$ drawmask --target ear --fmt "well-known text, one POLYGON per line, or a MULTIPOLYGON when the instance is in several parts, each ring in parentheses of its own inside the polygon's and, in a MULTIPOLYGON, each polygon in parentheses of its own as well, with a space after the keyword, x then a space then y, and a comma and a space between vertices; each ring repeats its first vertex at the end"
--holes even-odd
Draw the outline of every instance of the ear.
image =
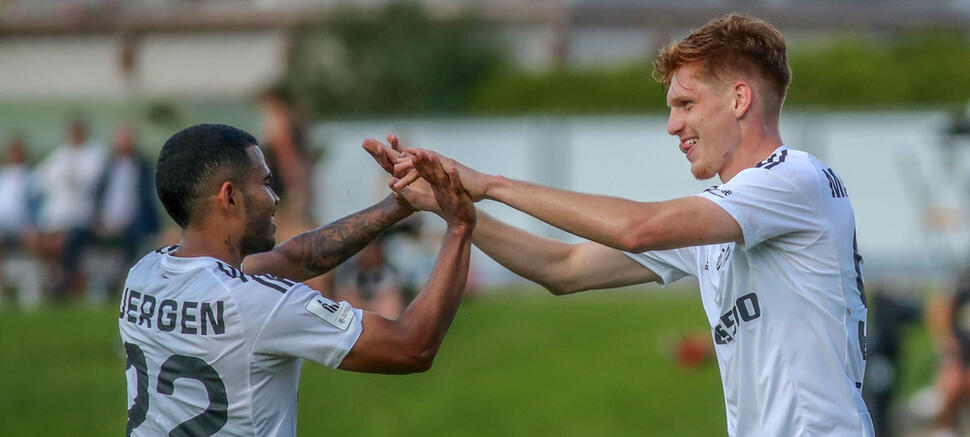
POLYGON ((231 181, 224 181, 221 186, 218 194, 219 204, 223 210, 229 214, 235 214, 242 210, 241 199, 241 195, 231 181))
POLYGON ((751 107, 754 96, 753 89, 749 83, 742 81, 733 83, 731 92, 732 98, 732 111, 736 118, 742 118, 751 107))

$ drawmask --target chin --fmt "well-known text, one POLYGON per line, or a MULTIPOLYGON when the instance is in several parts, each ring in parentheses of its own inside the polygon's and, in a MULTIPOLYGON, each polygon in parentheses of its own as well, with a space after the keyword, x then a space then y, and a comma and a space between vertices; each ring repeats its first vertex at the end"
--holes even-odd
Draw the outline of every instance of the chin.
POLYGON ((698 180, 705 180, 713 178, 715 176, 715 172, 712 171, 705 167, 699 167, 692 166, 691 171, 692 175, 698 180))

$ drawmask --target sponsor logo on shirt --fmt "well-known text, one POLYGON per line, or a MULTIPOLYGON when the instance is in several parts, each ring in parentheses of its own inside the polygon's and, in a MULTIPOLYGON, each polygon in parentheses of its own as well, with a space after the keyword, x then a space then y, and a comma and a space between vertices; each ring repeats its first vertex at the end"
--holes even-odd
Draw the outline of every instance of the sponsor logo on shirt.
MULTIPOLYGON (((731 250, 731 246, 725 246, 727 247, 722 247, 720 252, 715 263, 715 270, 720 270, 721 268, 726 262, 730 256, 731 250)), ((710 260, 705 261, 704 270, 710 271, 709 263, 710 265, 710 260)))
POLYGON ((723 189, 718 186, 713 186, 703 190, 706 192, 720 198, 724 198, 732 194, 732 191, 728 189, 723 189))
POLYGON ((713 336, 716 344, 720 345, 724 345, 734 341, 738 334, 740 324, 751 322, 761 317, 761 308, 756 294, 752 292, 737 299, 733 308, 720 317, 720 322, 713 330, 713 336))
POLYGON ((354 316, 353 308, 346 302, 340 302, 339 304, 322 297, 315 297, 308 302, 306 309, 307 311, 326 322, 341 330, 346 330, 349 326, 354 316))

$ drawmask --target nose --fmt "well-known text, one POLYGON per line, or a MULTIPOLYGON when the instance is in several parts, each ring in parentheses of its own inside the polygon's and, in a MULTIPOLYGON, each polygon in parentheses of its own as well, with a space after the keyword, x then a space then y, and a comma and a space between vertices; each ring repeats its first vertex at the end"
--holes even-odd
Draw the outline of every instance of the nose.
POLYGON ((667 130, 668 134, 676 136, 682 130, 684 126, 683 117, 680 112, 676 108, 672 108, 669 116, 667 126, 667 130))

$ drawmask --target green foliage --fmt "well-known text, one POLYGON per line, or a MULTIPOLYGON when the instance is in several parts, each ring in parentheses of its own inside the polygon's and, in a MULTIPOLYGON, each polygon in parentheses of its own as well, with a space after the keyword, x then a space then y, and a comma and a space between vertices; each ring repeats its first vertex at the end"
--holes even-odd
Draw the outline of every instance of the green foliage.
POLYGON ((308 30, 298 37, 283 84, 304 104, 318 114, 361 115, 365 114, 451 111, 461 109, 469 91, 502 65, 502 57, 494 42, 485 37, 478 24, 468 18, 451 21, 431 20, 420 6, 411 3, 395 2, 376 12, 348 9, 341 11, 328 28, 308 30))
MULTIPOLYGON (((817 48, 791 50, 790 61, 793 72, 793 81, 786 103, 786 108, 825 106, 863 109, 893 107, 940 105, 953 106, 965 104, 970 97, 970 43, 956 35, 910 35, 887 41, 867 41, 855 38, 844 38, 817 48)), ((594 70, 559 70, 541 73, 515 71, 505 72, 486 81, 473 95, 467 110, 477 113, 522 113, 535 112, 598 113, 665 111, 664 91, 651 78, 651 67, 642 65, 606 68, 594 70)))
POLYGON ((499 113, 554 112, 571 113, 640 112, 664 107, 664 89, 650 77, 651 70, 642 64, 616 68, 595 70, 575 70, 561 69, 545 73, 508 72, 492 77, 476 90, 469 103, 469 112, 488 114, 499 113))
POLYGON ((790 105, 821 105, 851 107, 866 107, 964 104, 970 96, 970 43, 960 37, 949 35, 912 35, 888 41, 865 41, 857 39, 845 39, 824 47, 792 53, 790 61, 793 71, 793 80, 788 99, 790 105))
MULTIPOLYGON (((467 113, 489 115, 517 114, 538 112, 575 114, 665 111, 664 91, 651 77, 651 66, 644 64, 581 69, 566 68, 537 72, 508 68, 502 50, 484 35, 484 28, 471 20, 444 21, 430 19, 420 7, 407 3, 394 3, 368 16, 358 10, 345 10, 330 28, 310 30, 299 38, 284 82, 305 105, 321 115, 358 116, 389 114, 467 113)), ((794 77, 786 108, 826 106, 853 109, 889 108, 942 105, 953 108, 970 100, 970 43, 960 34, 913 34, 872 40, 847 35, 819 45, 793 47, 789 55, 794 77)))

